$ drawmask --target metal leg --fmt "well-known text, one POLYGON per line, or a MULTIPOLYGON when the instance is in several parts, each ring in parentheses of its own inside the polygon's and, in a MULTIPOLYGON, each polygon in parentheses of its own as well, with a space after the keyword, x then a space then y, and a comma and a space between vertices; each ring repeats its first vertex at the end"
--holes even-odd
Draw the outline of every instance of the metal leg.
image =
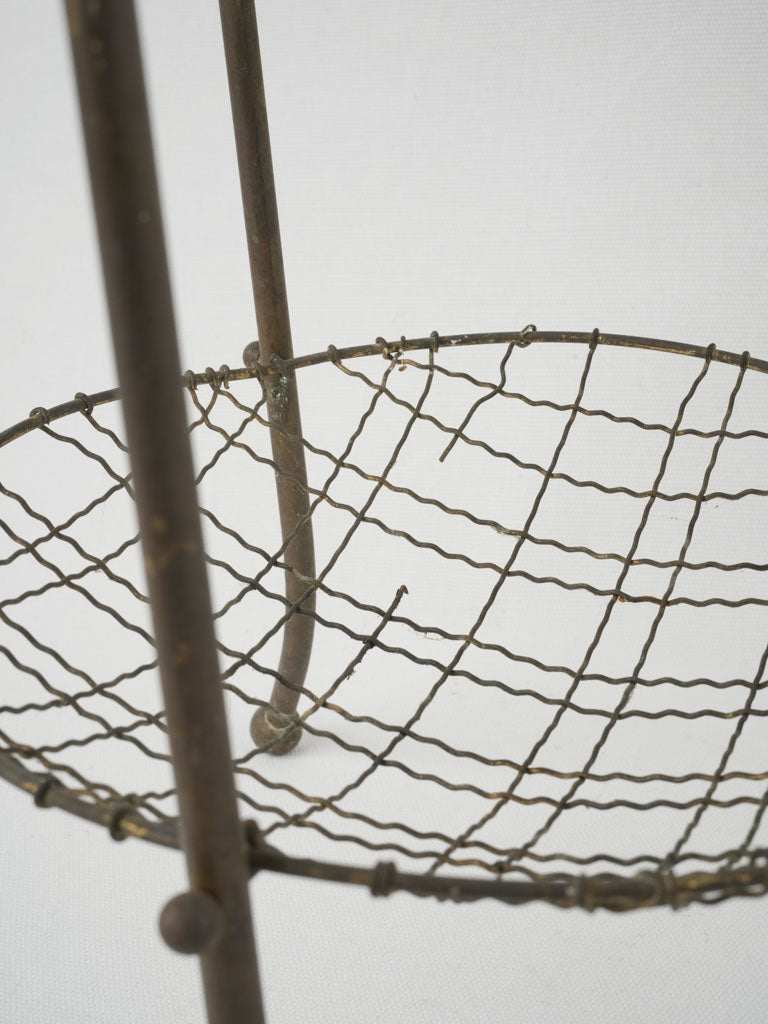
POLYGON ((134 7, 130 0, 67 0, 67 12, 114 345, 131 460, 181 820, 181 839, 187 861, 190 889, 170 902, 161 916, 161 930, 168 944, 179 951, 199 953, 210 1024, 257 1024, 264 1021, 248 893, 245 834, 239 821, 189 442, 165 248, 134 7))
POLYGON ((272 692, 269 709, 262 709, 253 717, 252 734, 257 745, 271 744, 270 753, 282 754, 296 746, 302 733, 289 719, 295 712, 309 662, 314 629, 315 592, 306 586, 315 576, 314 544, 310 520, 297 528, 309 509, 308 491, 282 473, 290 474, 306 486, 307 479, 296 381, 283 365, 293 354, 255 10, 252 0, 220 0, 220 11, 234 125, 249 258, 259 338, 259 346, 249 345, 243 357, 250 367, 258 361, 266 370, 265 382, 274 461, 281 471, 276 474, 277 496, 283 538, 291 537, 285 550, 285 560, 300 576, 286 570, 286 597, 292 605, 305 596, 300 608, 308 614, 295 613, 286 621, 278 671, 294 688, 276 682, 272 692))

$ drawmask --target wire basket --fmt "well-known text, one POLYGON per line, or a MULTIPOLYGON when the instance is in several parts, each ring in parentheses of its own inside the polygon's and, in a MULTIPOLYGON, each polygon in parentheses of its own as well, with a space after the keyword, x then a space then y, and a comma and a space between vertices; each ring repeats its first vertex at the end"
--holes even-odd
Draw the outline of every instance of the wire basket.
POLYGON ((609 334, 520 331, 385 341, 294 357, 257 27, 252 0, 220 0, 219 6, 258 338, 243 351, 244 367, 182 374, 134 4, 67 0, 67 21, 120 391, 78 395, 4 430, 0 498, 0 775, 47 807, 58 807, 105 827, 115 840, 136 837, 183 851, 189 885, 160 912, 160 932, 170 949, 199 956, 209 1024, 265 1021, 248 885, 252 874, 271 871, 457 901, 488 899, 618 911, 764 894, 768 885, 766 702, 768 538, 765 529, 766 362, 720 349, 609 334))
MULTIPOLYGON (((768 552, 765 522, 765 363, 716 349, 600 334, 542 333, 532 327, 511 334, 441 336, 327 351, 273 366, 186 375, 187 404, 241 813, 250 817, 251 867, 366 884, 379 895, 400 889, 457 900, 485 897, 617 910, 762 894, 766 887, 766 624, 768 552), (271 429, 305 451, 308 485, 274 462, 266 409, 299 373, 305 431, 298 439, 273 418, 271 429), (310 577, 288 555, 274 493, 275 470, 304 500, 315 537, 317 569, 310 577), (279 738, 253 744, 251 715, 269 707, 275 682, 300 701, 281 723, 294 752, 275 758, 279 738), (315 648, 302 686, 281 672, 281 637, 293 622, 314 623, 315 648)), ((0 775, 29 791, 40 806, 59 806, 105 826, 117 840, 132 835, 177 848, 178 813, 118 395, 112 390, 37 411, 4 433, 0 573, 4 693, 0 714, 0 775)))

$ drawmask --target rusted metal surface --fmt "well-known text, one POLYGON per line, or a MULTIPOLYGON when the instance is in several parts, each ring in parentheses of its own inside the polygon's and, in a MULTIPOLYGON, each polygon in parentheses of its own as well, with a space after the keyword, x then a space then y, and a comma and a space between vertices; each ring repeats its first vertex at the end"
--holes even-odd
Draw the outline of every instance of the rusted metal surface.
POLYGON ((186 912, 212 900, 217 908, 201 929, 194 926, 198 915, 170 910, 176 947, 199 950, 210 1024, 236 1024, 263 1019, 244 858, 244 843, 237 810, 229 744, 184 404, 169 279, 134 6, 129 0, 67 0, 67 12, 99 241, 130 456, 179 807, 181 834, 191 890, 180 902, 186 912))
POLYGON ((279 510, 286 559, 297 571, 285 575, 286 596, 292 607, 302 608, 308 614, 292 616, 286 623, 278 672, 290 685, 276 682, 268 708, 259 710, 253 718, 252 733, 257 744, 269 743, 272 754, 286 753, 298 743, 301 733, 293 718, 309 664, 314 627, 315 590, 311 582, 315 575, 314 547, 306 484, 307 478, 297 386, 290 363, 293 353, 256 17, 252 0, 220 0, 220 12, 240 177, 247 243, 259 342, 247 348, 243 358, 249 367, 261 366, 271 432, 279 510))

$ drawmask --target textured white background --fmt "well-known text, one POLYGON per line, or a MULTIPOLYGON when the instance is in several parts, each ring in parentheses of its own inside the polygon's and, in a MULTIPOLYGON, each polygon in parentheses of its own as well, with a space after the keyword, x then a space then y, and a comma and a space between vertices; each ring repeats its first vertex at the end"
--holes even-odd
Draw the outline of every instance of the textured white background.
MULTIPOLYGON (((519 328, 532 321, 543 329, 603 330, 709 344, 768 357, 768 258, 767 9, 763 3, 472 2, 265 2, 258 7, 296 352, 393 336, 519 328)), ((269 1020, 278 1022, 343 1021, 757 1021, 765 1018, 765 902, 736 901, 714 909, 639 913, 620 918, 539 907, 441 906, 400 896, 374 903, 364 892, 269 877, 252 886, 269 1020)), ((61 9, 54 2, 5 2, 0 5, 0 233, 0 338, 3 426, 29 411, 114 382, 61 9)), ((138 843, 112 844, 103 834, 56 811, 39 812, 16 790, 0 789, 0 986, 7 1019, 22 1022, 196 1022, 203 1018, 196 966, 166 951, 156 934, 155 915, 167 896, 184 886, 181 859, 138 843)), ((216 4, 167 2, 139 4, 184 366, 236 365, 253 323, 216 4)))

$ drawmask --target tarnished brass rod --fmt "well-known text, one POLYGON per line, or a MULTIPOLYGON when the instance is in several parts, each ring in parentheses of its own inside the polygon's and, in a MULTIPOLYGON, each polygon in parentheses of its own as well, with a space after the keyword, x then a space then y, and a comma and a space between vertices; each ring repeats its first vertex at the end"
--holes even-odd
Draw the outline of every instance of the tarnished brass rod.
MULTIPOLYGON (((246 365, 253 366, 257 361, 269 371, 263 378, 270 422, 282 428, 270 431, 274 461, 282 472, 275 475, 282 535, 286 543, 284 559, 305 581, 315 579, 314 538, 309 520, 300 525, 310 506, 306 488, 299 485, 307 480, 297 386, 294 374, 283 365, 293 354, 258 34, 253 0, 219 0, 239 171, 249 260, 259 339, 258 346, 249 345, 244 354, 246 365)), ((278 682, 273 687, 269 708, 255 713, 252 724, 253 739, 259 746, 269 743, 272 754, 285 753, 296 745, 302 733, 291 722, 309 663, 315 621, 311 615, 295 614, 286 622, 278 672, 298 689, 291 689, 278 682)), ((286 596, 291 605, 299 601, 308 589, 292 572, 285 572, 286 596)), ((311 613, 315 605, 315 591, 310 589, 301 607, 311 613)))
POLYGON ((132 0, 67 0, 67 13, 110 319, 124 413, 181 819, 181 839, 188 867, 190 890, 168 904, 161 920, 162 935, 177 950, 200 953, 207 1009, 211 1024, 238 1024, 264 1021, 248 892, 245 834, 239 821, 188 432, 164 238, 135 13, 132 0))

